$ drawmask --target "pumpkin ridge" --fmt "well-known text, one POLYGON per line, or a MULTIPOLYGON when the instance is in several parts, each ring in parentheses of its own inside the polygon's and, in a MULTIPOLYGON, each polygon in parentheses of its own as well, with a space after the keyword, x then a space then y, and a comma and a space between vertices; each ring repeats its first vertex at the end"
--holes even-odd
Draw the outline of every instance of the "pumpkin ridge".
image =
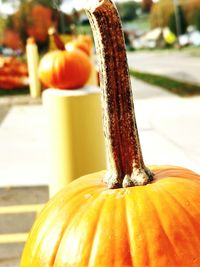
MULTIPOLYGON (((113 215, 110 215, 110 224, 113 226, 111 235, 115 237, 113 238, 112 243, 112 250, 115 251, 115 255, 113 252, 112 264, 112 267, 134 267, 131 252, 128 227, 126 219, 126 215, 125 198, 123 193, 122 192, 122 197, 121 201, 117 192, 114 196, 113 201, 113 211, 114 209, 113 215), (123 248, 120 240, 122 237, 124 238, 123 243, 123 248), (121 224, 121 218, 123 218, 123 224, 121 224)), ((121 189, 117 189, 115 190, 119 190, 121 189)))
MULTIPOLYGON (((65 56, 66 51, 60 51, 58 52, 63 53, 62 61, 60 61, 59 57, 56 56, 54 59, 53 65, 53 69, 58 69, 60 64, 63 68, 64 63, 64 59, 66 55, 65 56), (61 64, 62 62, 62 66, 61 64)), ((58 84, 58 87, 62 88, 62 83, 60 81, 60 77, 59 79, 60 73, 61 72, 55 72, 53 73, 54 79, 54 83, 58 84)))
POLYGON ((173 183, 180 183, 181 179, 184 183, 200 183, 200 176, 196 173, 186 168, 173 166, 169 165, 168 167, 167 165, 165 170, 165 165, 156 166, 156 165, 150 166, 152 165, 148 166, 154 173, 154 179, 151 184, 157 183, 155 184, 167 182, 168 183, 170 182, 169 179, 173 179, 173 183), (171 170, 170 168, 171 166, 171 170))
MULTIPOLYGON (((58 51, 55 51, 56 53, 54 56, 52 67, 52 69, 56 69, 57 67, 58 64, 59 66, 59 62, 56 61, 58 61, 57 52, 58 51)), ((58 73, 56 72, 54 72, 52 73, 53 77, 53 83, 58 83, 56 84, 60 83, 59 80, 58 73)), ((50 85, 53 87, 53 84, 50 85)))
MULTIPOLYGON (((181 210, 182 210, 185 215, 185 216, 188 220, 191 226, 192 227, 187 227, 191 230, 190 231, 192 230, 193 233, 191 234, 193 237, 193 242, 195 242, 197 247, 199 246, 199 240, 196 239, 196 233, 194 223, 191 219, 193 219, 193 217, 188 212, 179 200, 174 196, 172 192, 167 190, 164 186, 160 185, 158 186, 162 187, 162 193, 167 194, 172 200, 173 198, 173 203, 177 203, 177 207, 178 205, 181 210)), ((181 199, 184 199, 181 194, 180 193, 181 199)), ((199 229, 200 229, 200 224, 197 224, 199 229)), ((191 244, 188 239, 187 245, 188 244, 191 244)), ((154 208, 156 207, 156 203, 155 201, 154 208)), ((176 246, 173 247, 175 247, 174 251, 176 251, 176 246)), ((168 198, 165 198, 165 202, 166 200, 168 198)), ((175 252, 177 256, 178 256, 176 252, 175 252)), ((184 236, 188 237, 187 235, 184 236)), ((161 216, 160 216, 161 218, 163 217, 161 216)), ((187 224, 188 226, 188 221, 187 224)), ((171 208, 171 205, 170 206, 171 208)), ((180 224, 180 221, 179 222, 180 224)), ((193 247, 193 244, 192 245, 193 247)), ((180 259, 180 256, 179 257, 180 259)))
MULTIPOLYGON (((54 267, 55 259, 56 261, 56 256, 58 252, 60 245, 62 241, 62 239, 65 233, 65 231, 67 227, 67 225, 70 225, 70 222, 71 224, 74 218, 73 216, 71 221, 70 218, 68 222, 65 221, 65 224, 63 225, 60 237, 58 241, 57 249, 55 251, 54 255, 55 255, 54 259, 52 263, 53 264, 52 266, 54 267)), ((78 200, 80 197, 80 195, 84 192, 84 193, 84 195, 88 193, 91 194, 92 192, 90 187, 89 191, 87 187, 87 190, 86 190, 82 190, 79 194, 74 196, 75 199, 75 196, 78 200), (84 191, 86 191, 85 193, 84 191)), ((96 200, 97 199, 99 195, 98 195, 101 190, 97 191, 97 190, 95 187, 94 190, 95 194, 91 196, 97 195, 97 196, 96 200)), ((92 200, 91 198, 90 201, 95 202, 94 198, 92 200)), ((83 204, 81 205, 85 206, 86 202, 83 204)), ((67 202, 67 207, 69 203, 69 202, 67 202)), ((71 203, 71 199, 70 198, 70 203, 71 203)), ((89 199, 87 199, 88 200, 89 202, 89 199)), ((64 207, 63 205, 63 207, 62 210, 64 207)))
MULTIPOLYGON (((44 216, 47 213, 49 216, 49 210, 51 210, 53 205, 54 206, 58 204, 56 203, 59 202, 61 206, 60 194, 61 195, 63 196, 63 192, 67 191, 66 190, 66 188, 65 188, 61 190, 56 196, 49 200, 48 205, 47 205, 43 208, 39 214, 40 216, 44 216), (56 200, 58 201, 55 201, 56 200)), ((75 193, 77 194, 70 194, 72 195, 70 199, 67 203, 68 204, 72 199, 77 197, 77 195, 81 194, 85 191, 91 192, 92 188, 95 192, 97 190, 97 186, 92 184, 93 185, 86 187, 88 188, 80 188, 80 190, 75 193)), ((66 204, 66 198, 68 199, 69 197, 67 193, 66 196, 67 197, 62 197, 62 204, 66 204)), ((100 192, 102 189, 98 188, 100 192)))
MULTIPOLYGON (((85 210, 90 210, 90 207, 96 203, 99 199, 101 196, 101 194, 99 194, 99 190, 101 193, 102 189, 102 188, 98 190, 96 189, 94 189, 95 193, 92 197, 93 198, 87 199, 87 201, 82 203, 81 208, 77 210, 75 216, 74 216, 69 220, 68 224, 66 223, 65 225, 69 225, 66 227, 64 227, 62 235, 60 239, 58 247, 57 246, 56 256, 54 260, 53 267, 58 267, 56 261, 59 256, 59 249, 61 249, 62 245, 62 241, 65 236, 66 231, 68 231, 73 227, 74 223, 77 219, 78 216, 79 218, 79 222, 80 224, 81 220, 85 214, 85 210)), ((91 189, 90 190, 86 190, 91 194, 91 189)), ((79 198, 80 198, 80 196, 76 197, 79 198)), ((102 202, 101 205, 102 207, 102 202)))
MULTIPOLYGON (((151 167, 150 165, 150 170, 151 168, 154 172, 155 170, 155 179, 157 175, 158 176, 160 176, 161 175, 165 177, 166 175, 167 177, 169 172, 170 174, 172 170, 175 171, 179 171, 180 173, 180 167, 175 166, 171 165, 168 166, 164 165, 158 165, 160 166, 155 165, 157 166, 153 166, 151 167)), ((189 169, 184 169, 183 167, 183 170, 187 170, 189 169)), ((181 169, 182 171, 182 166, 181 169)))
MULTIPOLYGON (((173 200, 173 202, 176 202, 179 207, 184 213, 188 219, 191 224, 191 226, 195 226, 194 225, 193 219, 195 219, 185 208, 181 203, 174 195, 171 191, 169 191, 163 186, 162 190, 168 194, 173 200)), ((182 193, 181 195, 179 191, 178 193, 181 197, 183 199, 187 197, 188 196, 184 196, 183 198, 182 193)), ((194 202, 190 201, 190 205, 194 204, 192 203, 194 202)), ((194 237, 196 237, 196 233, 193 233, 194 237)), ((177 191, 178 190, 174 191, 177 195, 177 191)), ((200 223, 198 226, 200 230, 200 223)), ((198 245, 199 245, 198 241, 197 244, 198 245)), ((189 228, 192 229, 192 227, 189 228)), ((196 206, 195 209, 196 211, 196 206)), ((194 208, 194 205, 193 206, 194 208)))
POLYGON ((155 178, 155 182, 151 183, 153 184, 160 185, 162 185, 160 184, 165 185, 165 184, 170 185, 170 183, 177 184, 178 187, 180 184, 180 183, 184 183, 187 187, 187 185, 189 186, 193 185, 195 186, 198 182, 200 185, 200 179, 197 177, 193 177, 192 179, 187 177, 176 176, 176 173, 175 175, 171 176, 173 175, 166 177, 164 176, 157 179, 157 181, 155 178))
MULTIPOLYGON (((175 253, 176 256, 178 257, 176 250, 176 246, 174 245, 172 240, 170 240, 170 239, 163 224, 160 219, 161 218, 163 217, 158 215, 160 215, 160 211, 159 213, 157 206, 156 208, 157 202, 152 200, 151 194, 148 198, 148 201, 152 204, 152 208, 151 210, 153 211, 154 215, 154 220, 155 218, 157 222, 156 225, 159 225, 161 230, 164 235, 164 236, 166 239, 166 240, 175 253)), ((175 257, 174 258, 173 251, 172 253, 170 249, 170 253, 172 257, 170 258, 174 260, 172 261, 176 261, 175 257)), ((170 266, 173 267, 178 266, 178 263, 176 262, 176 265, 170 266)), ((146 189, 146 194, 149 195, 148 189, 147 191, 146 189)), ((150 189, 149 189, 149 190, 153 191, 150 189)), ((174 265, 174 262, 173 263, 174 265)))
MULTIPOLYGON (((51 53, 53 60, 52 58, 51 65, 51 69, 55 69, 55 61, 57 57, 57 51, 53 51, 52 54, 51 53)), ((56 80, 55 73, 50 74, 54 77, 52 78, 53 82, 56 80)), ((50 86, 53 87, 52 83, 51 82, 50 86)))
MULTIPOLYGON (((88 258, 88 262, 87 266, 90 267, 92 267, 90 264, 91 259, 92 255, 92 250, 95 239, 96 229, 97 231, 98 226, 98 222, 100 221, 99 219, 101 215, 103 208, 103 207, 105 204, 105 199, 101 206, 100 211, 98 214, 97 218, 97 222, 94 229, 93 234, 94 232, 93 238, 91 242, 91 246, 90 253, 88 258)), ((99 197, 101 196, 100 194, 99 197)))
MULTIPOLYGON (((57 196, 53 198, 52 199, 47 207, 42 211, 40 212, 43 214, 40 214, 39 219, 40 217, 42 222, 43 220, 43 218, 48 216, 48 220, 45 221, 50 223, 47 224, 45 231, 42 236, 40 232, 40 241, 37 242, 37 247, 35 250, 35 254, 39 250, 42 245, 43 239, 43 235, 44 237, 47 233, 49 229, 53 229, 52 225, 56 222, 54 221, 57 220, 58 212, 59 214, 64 210, 66 210, 66 206, 67 206, 72 202, 79 198, 83 191, 85 191, 86 190, 81 190, 80 192, 74 195, 67 201, 66 202, 64 197, 63 201, 61 202, 64 204, 60 209, 55 212, 51 214, 49 214, 49 210, 53 211, 52 210, 52 206, 55 206, 55 200, 53 199, 57 198, 59 202, 60 198, 57 196), (52 215, 52 219, 51 217, 52 215)), ((31 234, 29 237, 29 242, 30 244, 33 236, 34 239, 35 235, 34 233, 35 231, 37 232, 40 227, 40 221, 37 221, 37 224, 35 224, 33 230, 32 228, 31 234)), ((67 223, 66 221, 65 223, 62 227, 62 229, 60 233, 65 230, 65 225, 66 227, 67 223)), ((87 187, 86 194, 87 192, 91 193, 91 187, 89 187, 88 189, 87 187)), ((57 240, 57 244, 61 243, 60 242, 61 241, 57 240)), ((93 190, 96 192, 96 189, 93 190)), ((52 259, 53 257, 54 255, 52 255, 52 259)), ((33 263, 33 267, 34 265, 34 261, 33 263)), ((65 197, 67 198, 70 196, 65 197)), ((56 249, 55 252, 54 254, 56 253, 56 249)), ((61 193, 63 191, 62 189, 61 193)), ((52 261, 51 259, 50 262, 52 261)))
MULTIPOLYGON (((102 227, 102 223, 101 216, 105 217, 104 208, 106 208, 107 202, 111 201, 112 203, 116 197, 116 195, 114 192, 114 190, 118 190, 117 191, 120 189, 115 189, 113 190, 111 195, 105 191, 99 196, 102 197, 103 197, 104 201, 101 209, 101 213, 99 214, 98 215, 98 223, 95 228, 95 232, 97 233, 98 227, 102 227), (105 194, 105 196, 102 195, 105 194), (103 216, 102 214, 103 213, 103 216)), ((105 263, 100 265, 99 263, 97 266, 96 262, 94 265, 93 262, 95 258, 94 256, 92 259, 92 250, 94 250, 95 239, 97 238, 97 235, 95 235, 93 240, 92 243, 92 249, 91 251, 89 264, 86 266, 91 267, 95 266, 98 267, 108 267, 105 263)), ((111 215, 109 214, 108 216, 112 217, 111 219, 113 224, 114 220, 115 222, 114 218, 116 211, 117 207, 115 206, 116 204, 114 201, 113 205, 114 203, 115 208, 113 212, 115 214, 111 215)), ((112 265, 111 265, 108 266, 110 267, 115 267, 115 258, 112 257, 111 259, 112 265)), ((116 250, 115 249, 115 244, 113 240, 112 243, 112 250, 116 250)), ((114 233, 114 231, 117 231, 117 228, 115 228, 111 234, 112 236, 114 233)), ((132 267, 127 265, 123 267, 132 267)), ((124 227, 124 225, 120 225, 120 227, 124 227)), ((113 254, 113 252, 111 250, 110 254, 113 254)), ((111 189, 109 189, 109 192, 111 192, 111 189)), ((112 255, 114 256, 116 255, 112 255)), ((116 266, 118 266, 117 264, 116 266)))
MULTIPOLYGON (((126 204, 126 215, 127 213, 126 219, 128 227, 129 239, 130 240, 131 235, 132 237, 131 229, 133 229, 133 225, 132 214, 130 212, 130 208, 127 207, 130 205, 128 202, 132 202, 132 208, 134 208, 134 212, 137 214, 139 214, 138 207, 138 200, 130 197, 130 201, 129 198, 129 194, 127 194, 125 198, 126 204)), ((145 224, 140 220, 140 216, 138 215, 133 217, 137 217, 137 222, 141 227, 142 230, 143 228, 143 233, 145 237, 147 236, 144 229, 146 228, 142 226, 145 224)), ((148 246, 147 242, 148 240, 149 239, 145 238, 145 252, 142 254, 148 255, 148 264, 149 262, 149 255, 148 246)), ((135 253, 133 248, 131 246, 130 249, 132 258, 133 266, 135 266, 137 267, 137 263, 134 263, 134 257, 133 253, 135 253)), ((132 246, 134 246, 134 244, 132 241, 132 246)))
POLYGON ((127 232, 128 232, 127 236, 130 250, 130 256, 132 264, 132 267, 134 267, 134 261, 132 253, 132 250, 130 238, 131 234, 129 233, 131 233, 130 228, 131 222, 129 225, 129 214, 127 202, 128 201, 127 199, 127 195, 126 195, 124 203, 126 218, 124 221, 126 222, 127 232))

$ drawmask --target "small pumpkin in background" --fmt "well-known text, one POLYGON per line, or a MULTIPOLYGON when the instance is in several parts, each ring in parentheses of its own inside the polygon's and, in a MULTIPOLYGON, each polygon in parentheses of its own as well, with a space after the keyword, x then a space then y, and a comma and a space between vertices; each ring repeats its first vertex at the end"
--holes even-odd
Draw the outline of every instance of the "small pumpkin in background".
POLYGON ((27 86, 28 86, 28 73, 27 64, 16 58, 12 57, 6 57, 0 56, 0 89, 4 89, 13 90, 19 88, 23 88, 27 86))
POLYGON ((143 160, 136 123, 126 57, 125 47, 121 25, 115 5, 109 0, 101 0, 87 10, 98 47, 103 99, 105 140, 108 158, 108 170, 89 175, 74 181, 49 201, 37 219, 28 238, 22 257, 21 267, 73 267, 77 266, 100 267, 132 267, 200 267, 200 176, 185 168, 168 166, 152 166, 146 167, 143 160))
POLYGON ((76 48, 70 49, 66 48, 65 45, 54 28, 50 28, 48 33, 53 36, 56 45, 58 50, 53 51, 48 53, 43 56, 40 62, 39 67, 39 77, 41 81, 46 87, 50 87, 62 89, 76 89, 80 88, 84 86, 88 80, 90 76, 92 67, 90 60, 86 54, 86 53, 81 50, 76 48))
POLYGON ((82 35, 84 34, 75 35, 74 34, 73 39, 65 44, 62 40, 54 27, 52 27, 48 29, 48 34, 53 37, 54 43, 55 43, 57 48, 61 50, 65 50, 65 49, 69 51, 75 49, 79 49, 85 53, 90 57, 92 53, 93 43, 93 41, 90 35, 82 35))
POLYGON ((71 42, 69 42, 65 45, 66 49, 72 50, 71 49, 77 48, 81 50, 87 54, 89 56, 91 56, 92 52, 92 47, 93 45, 91 37, 88 35, 78 35, 78 36, 74 38, 71 42))
POLYGON ((83 42, 87 43, 88 46, 92 47, 93 45, 93 41, 91 35, 81 34, 79 35, 78 36, 78 40, 83 42))
POLYGON ((58 50, 50 52, 43 56, 40 62, 39 67, 39 77, 42 82, 45 86, 50 87, 62 89, 75 89, 83 87, 86 83, 90 76, 91 68, 91 63, 89 59, 85 53, 77 49, 74 49, 69 51, 65 50, 58 50))

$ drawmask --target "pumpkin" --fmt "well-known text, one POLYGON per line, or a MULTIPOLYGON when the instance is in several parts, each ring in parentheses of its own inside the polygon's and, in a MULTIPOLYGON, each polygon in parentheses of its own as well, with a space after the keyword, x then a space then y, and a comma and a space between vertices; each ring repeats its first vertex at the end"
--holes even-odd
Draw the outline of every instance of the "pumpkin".
POLYGON ((91 71, 91 64, 89 58, 85 54, 85 53, 77 49, 74 49, 70 51, 64 50, 58 50, 50 52, 44 55, 40 62, 39 69, 39 77, 43 84, 48 87, 52 87, 62 89, 75 89, 80 88, 85 85, 90 75, 91 71))
POLYGON ((27 86, 28 84, 28 75, 27 64, 13 57, 1 57, 0 55, 0 89, 6 89, 10 90, 19 88, 23 88, 27 86))
POLYGON ((79 41, 85 42, 88 46, 92 47, 93 45, 93 41, 91 36, 89 35, 79 34, 81 35, 77 35, 79 36, 77 37, 79 41))
POLYGON ((136 124, 125 51, 125 47, 121 25, 115 5, 109 0, 101 0, 90 8, 87 11, 93 31, 99 57, 101 85, 103 92, 104 128, 107 154, 108 158, 108 170, 88 175, 76 180, 70 184, 49 201, 37 219, 28 238, 22 257, 21 267, 42 267, 46 266, 63 267, 75 266, 108 267, 116 266, 151 267, 200 267, 200 176, 185 168, 169 166, 145 166, 142 155, 136 124))
POLYGON ((85 53, 86 55, 91 56, 91 52, 93 43, 91 37, 88 35, 78 35, 72 40, 65 44, 60 37, 58 33, 54 27, 50 27, 48 31, 48 34, 53 37, 54 42, 57 48, 61 50, 68 50, 79 49, 85 53))
POLYGON ((88 45, 86 42, 79 41, 78 39, 76 39, 72 40, 71 42, 69 42, 65 45, 66 49, 71 50, 76 48, 81 50, 82 51, 88 56, 92 55, 91 54, 91 47, 89 46, 88 45))
POLYGON ((87 54, 85 55, 91 56, 92 48, 92 40, 90 36, 86 35, 78 35, 75 39, 70 42, 69 42, 65 45, 66 49, 72 49, 76 48, 81 50, 87 54))

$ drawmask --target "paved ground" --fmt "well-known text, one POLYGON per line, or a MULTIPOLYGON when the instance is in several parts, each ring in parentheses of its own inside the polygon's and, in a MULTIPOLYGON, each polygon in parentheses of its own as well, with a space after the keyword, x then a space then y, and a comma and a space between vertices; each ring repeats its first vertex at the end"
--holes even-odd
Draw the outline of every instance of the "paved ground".
POLYGON ((25 233, 29 232, 32 225, 36 217, 36 211, 19 211, 15 210, 14 206, 23 207, 27 207, 27 205, 36 205, 44 203, 48 200, 48 186, 26 186, 24 187, 6 187, 0 188, 0 267, 19 267, 19 263, 21 255, 22 250, 24 246, 24 242, 10 242, 9 237, 7 242, 2 242, 1 236, 8 234, 12 234, 25 233), (12 210, 8 209, 12 206, 12 210), (1 210, 4 209, 4 212, 1 210))
MULTIPOLYGON (((48 184, 50 169, 47 136, 48 135, 45 113, 40 100, 33 100, 26 96, 24 97, 0 98, 0 189, 0 207, 18 205, 43 203, 47 201, 48 197, 48 184)), ((195 171, 200 173, 200 144, 199 140, 200 132, 200 97, 185 98, 181 98, 165 91, 160 88, 149 85, 137 80, 132 80, 135 100, 135 108, 141 143, 145 161, 148 164, 173 164, 187 167, 195 171)), ((24 232, 29 230, 35 218, 36 214, 33 212, 24 214, 0 214, 0 234, 24 232)), ((161 61, 158 56, 133 54, 129 59, 137 69, 148 70, 150 68, 167 74, 169 69, 166 65, 174 63, 167 62, 167 58, 163 57, 161 61), (163 59, 165 63, 163 68, 159 67, 163 59)), ((15 267, 19 266, 19 260, 24 243, 5 243, 0 245, 0 267, 15 267)), ((200 73, 199 64, 194 60, 194 67, 190 66, 188 73, 195 79, 199 81, 198 73, 200 73)), ((180 57, 176 60, 180 66, 181 72, 185 72, 184 58, 180 57)), ((172 68, 172 72, 176 71, 172 68)))
POLYGON ((161 51, 159 52, 144 52, 128 53, 129 65, 134 68, 142 71, 165 75, 171 77, 178 79, 200 84, 200 57, 190 56, 187 52, 182 53, 173 51, 161 51))

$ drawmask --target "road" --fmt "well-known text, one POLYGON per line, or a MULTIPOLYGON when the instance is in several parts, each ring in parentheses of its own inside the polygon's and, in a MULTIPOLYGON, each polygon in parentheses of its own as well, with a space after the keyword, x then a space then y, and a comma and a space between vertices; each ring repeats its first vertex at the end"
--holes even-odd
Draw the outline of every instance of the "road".
POLYGON ((166 51, 152 52, 147 51, 143 52, 128 52, 128 61, 130 67, 141 71, 164 75, 178 79, 187 81, 200 84, 200 57, 191 56, 190 54, 185 52, 171 51, 166 51))

